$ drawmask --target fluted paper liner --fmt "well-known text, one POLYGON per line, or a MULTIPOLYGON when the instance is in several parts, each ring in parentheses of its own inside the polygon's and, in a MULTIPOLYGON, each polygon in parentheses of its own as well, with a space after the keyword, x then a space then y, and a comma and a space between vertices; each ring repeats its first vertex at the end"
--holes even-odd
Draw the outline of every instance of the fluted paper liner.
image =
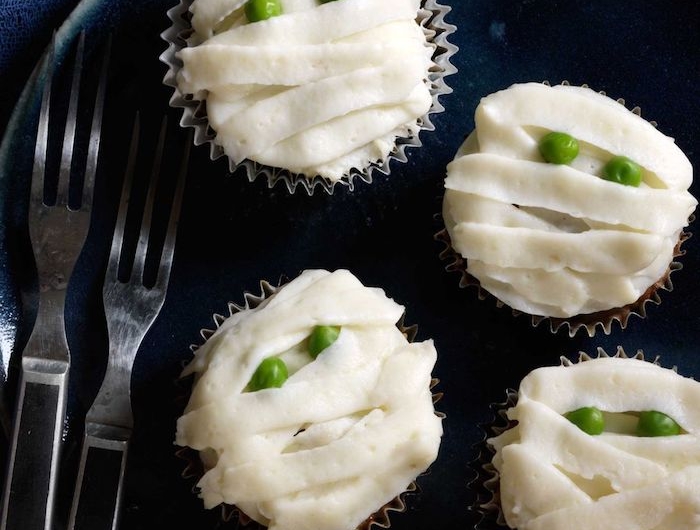
MULTIPOLYGON (((459 48, 446 40, 457 28, 445 21, 445 15, 451 11, 451 7, 440 4, 435 0, 424 0, 416 20, 423 30, 430 45, 434 47, 432 59, 434 64, 428 73, 427 80, 433 101, 428 113, 418 120, 416 133, 410 136, 396 138, 394 148, 386 159, 379 163, 373 162, 365 167, 353 168, 337 182, 318 176, 311 178, 280 168, 267 166, 247 159, 237 165, 229 158, 229 168, 232 173, 242 165, 250 182, 260 177, 267 179, 269 189, 282 182, 292 194, 300 187, 309 195, 318 187, 329 194, 333 193, 336 184, 344 185, 353 191, 356 178, 369 184, 375 171, 387 175, 391 173, 390 161, 407 162, 406 149, 423 145, 418 135, 422 130, 435 131, 430 115, 443 112, 444 108, 439 101, 439 96, 451 93, 452 89, 445 82, 446 77, 458 71, 449 61, 459 48)), ((182 94, 175 78, 183 63, 175 55, 187 45, 186 40, 192 33, 189 16, 189 8, 194 0, 180 0, 179 4, 169 10, 167 14, 173 25, 160 35, 170 45, 159 59, 169 67, 164 79, 164 84, 173 88, 174 92, 170 100, 170 106, 182 109, 183 115, 180 121, 181 126, 194 128, 194 145, 210 144, 210 159, 215 160, 225 155, 222 147, 214 142, 216 133, 209 125, 206 113, 206 102, 196 99, 190 94, 182 94)))
MULTIPOLYGON (((244 292, 244 304, 228 303, 228 315, 213 314, 214 329, 205 328, 200 330, 202 343, 190 345, 190 349, 193 353, 207 341, 224 322, 228 318, 236 313, 258 307, 263 301, 277 292, 287 281, 283 277, 276 286, 265 280, 260 281, 260 294, 256 295, 249 292, 244 292)), ((407 486, 406 490, 390 501, 360 524, 356 530, 369 530, 373 526, 381 528, 391 528, 390 516, 390 512, 405 512, 407 508, 407 497, 420 491, 420 488, 415 480, 407 486)), ((188 447, 177 447, 175 455, 183 461, 185 468, 181 474, 183 478, 194 481, 193 492, 197 492, 196 484, 206 471, 205 467, 199 456, 199 452, 188 447)), ((226 504, 221 504, 221 517, 226 523, 232 519, 237 518, 240 525, 256 529, 265 529, 266 527, 254 521, 235 506, 226 504)), ((193 375, 177 380, 178 392, 177 403, 180 409, 184 410, 190 395, 193 375)), ((406 326, 404 322, 405 314, 396 325, 410 343, 415 339, 417 332, 417 325, 406 326)), ((437 403, 442 398, 442 393, 433 392, 433 403, 437 403)), ((433 378, 430 383, 431 390, 439 383, 439 379, 433 378)), ((436 415, 444 419, 444 413, 436 411, 436 415)))

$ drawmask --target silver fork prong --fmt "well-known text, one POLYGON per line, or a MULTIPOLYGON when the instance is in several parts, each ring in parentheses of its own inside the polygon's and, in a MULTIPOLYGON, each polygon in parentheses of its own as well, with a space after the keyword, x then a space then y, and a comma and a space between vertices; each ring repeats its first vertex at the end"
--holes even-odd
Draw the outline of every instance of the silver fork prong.
POLYGON ((130 197, 140 133, 140 117, 137 112, 132 130, 132 136, 126 169, 122 187, 120 202, 107 268, 106 277, 109 281, 117 281, 119 268, 120 259, 123 244, 126 220, 130 197))
POLYGON ((167 117, 164 117, 162 121, 148 189, 139 235, 131 277, 133 279, 139 279, 143 282, 143 276, 150 234, 154 203, 158 184, 167 128, 167 117))
POLYGON ((79 40, 75 57, 69 104, 64 135, 60 166, 57 189, 56 200, 55 205, 68 205, 69 190, 69 186, 76 131, 78 103, 82 73, 82 67, 85 37, 85 33, 82 32, 79 40))
POLYGON ((91 209, 92 205, 94 184, 97 166, 101 135, 101 128, 106 90, 108 69, 111 52, 111 35, 106 46, 106 48, 95 100, 89 142, 83 186, 82 190, 80 208, 86 208, 91 209))
POLYGON ((191 146, 193 141, 191 132, 186 144, 174 193, 168 225, 167 231, 161 254, 156 281, 154 287, 161 290, 165 291, 167 288, 171 271, 180 212, 182 204, 191 146))
POLYGON ((31 188, 31 200, 35 205, 44 204, 44 180, 48 147, 49 115, 54 58, 55 52, 55 34, 44 59, 44 71, 45 79, 42 97, 35 149, 31 188))

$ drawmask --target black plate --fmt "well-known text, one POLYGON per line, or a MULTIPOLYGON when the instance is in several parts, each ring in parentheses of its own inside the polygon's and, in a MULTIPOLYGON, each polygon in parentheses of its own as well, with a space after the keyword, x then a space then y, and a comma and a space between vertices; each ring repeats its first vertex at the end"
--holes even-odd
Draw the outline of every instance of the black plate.
MULTIPOLYGON (((219 510, 207 512, 190 490, 192 483, 179 477, 183 467, 174 456, 175 380, 201 328, 211 326, 211 314, 225 312, 228 300, 241 301, 243 291, 258 291, 258 280, 296 276, 303 268, 350 268, 366 285, 379 286, 407 308, 407 322, 419 324, 418 339, 434 338, 440 355, 435 371, 445 395, 438 408, 447 414, 442 450, 406 513, 392 516, 393 530, 426 528, 461 529, 473 527, 478 517, 468 511, 474 497, 468 485, 472 474, 469 465, 483 436, 479 423, 490 421, 489 403, 498 401, 532 368, 559 363, 559 355, 574 356, 580 349, 592 353, 601 345, 612 353, 619 344, 631 352, 640 348, 686 375, 700 377, 700 286, 697 275, 700 246, 696 237, 685 243, 684 270, 673 274, 674 291, 662 293, 662 306, 648 306, 648 319, 632 318, 626 331, 614 326, 611 336, 552 334, 545 325, 533 329, 530 321, 458 287, 458 275, 445 273, 433 235, 440 227, 433 218, 439 211, 445 167, 473 125, 473 112, 481 97, 516 82, 537 81, 584 83, 641 107, 644 118, 657 121, 660 130, 673 137, 697 167, 700 160, 700 88, 700 3, 649 1, 443 0, 454 8, 447 20, 459 27, 450 40, 461 48, 453 60, 460 73, 447 79, 455 92, 441 99, 447 111, 434 117, 437 131, 421 135, 425 146, 409 151, 407 164, 394 164, 391 177, 376 175, 371 186, 359 181, 353 193, 338 187, 334 195, 289 194, 283 186, 268 190, 264 181, 249 183, 243 174, 228 175, 225 161, 210 162, 207 148, 194 148, 170 289, 164 309, 143 344, 134 369, 133 392, 136 426, 128 470, 123 528, 218 528, 219 510)), ((166 68, 157 59, 165 47, 158 34, 169 26, 165 13, 171 0, 54 2, 3 0, 0 4, 2 49, 0 119, 7 133, 0 163, 0 260, 0 352, 16 364, 35 313, 36 297, 24 218, 36 113, 36 96, 17 103, 21 91, 52 32, 77 4, 73 17, 58 36, 59 48, 85 26, 90 43, 109 32, 114 36, 102 161, 96 198, 98 215, 69 294, 69 338, 73 354, 63 485, 64 497, 70 492, 84 413, 96 391, 105 360, 106 334, 100 299, 101 283, 131 121, 136 110, 142 110, 145 137, 153 137, 164 112, 177 122, 180 113, 168 110, 169 90, 160 84, 166 68)), ((5 401, 12 402, 12 378, 5 401)), ((65 518, 66 497, 58 514, 65 518)), ((697 181, 690 191, 700 196, 697 181)))

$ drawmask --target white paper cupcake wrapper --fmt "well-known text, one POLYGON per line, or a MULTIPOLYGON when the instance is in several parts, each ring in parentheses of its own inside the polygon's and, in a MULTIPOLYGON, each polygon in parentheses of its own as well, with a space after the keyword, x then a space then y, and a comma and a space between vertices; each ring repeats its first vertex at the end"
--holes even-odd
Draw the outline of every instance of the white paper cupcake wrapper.
MULTIPOLYGON (((507 410, 517 405, 518 393, 515 389, 506 389, 506 398, 504 402, 489 405, 494 415, 493 421, 480 426, 484 433, 482 441, 477 446, 480 455, 469 464, 476 477, 469 484, 471 490, 476 496, 470 510, 478 515, 479 520, 475 526, 475 530, 496 530, 502 528, 509 528, 505 521, 500 502, 500 475, 492 463, 495 452, 487 442, 488 439, 497 436, 514 426, 514 422, 507 418, 507 410)), ((620 345, 614 354, 610 355, 602 348, 597 348, 595 356, 590 355, 585 352, 580 352, 576 361, 564 356, 560 357, 561 366, 569 366, 597 358, 606 357, 629 359, 647 360, 642 350, 637 350, 635 354, 629 356, 620 345)), ((647 361, 659 365, 659 356, 647 361)), ((677 367, 671 367, 675 371, 677 367)))
MULTIPOLYGON (((260 294, 244 292, 243 303, 239 304, 230 301, 227 305, 227 315, 215 313, 212 317, 214 328, 204 328, 200 330, 201 342, 197 344, 191 344, 190 349, 193 353, 205 343, 228 318, 239 312, 256 308, 275 293, 288 282, 286 278, 281 278, 276 286, 264 279, 259 282, 260 294)), ((391 524, 390 519, 391 512, 401 513, 407 510, 407 497, 420 493, 420 487, 414 479, 405 490, 378 510, 372 514, 358 526, 356 530, 369 530, 373 527, 384 528, 390 528, 391 524)), ((197 482, 206 471, 197 451, 188 447, 177 447, 175 453, 177 457, 183 461, 185 467, 181 474, 183 478, 197 482)), ((262 529, 267 528, 252 520, 236 506, 225 504, 221 504, 221 518, 225 523, 235 518, 241 526, 262 529)), ((194 377, 188 376, 176 382, 178 388, 177 397, 178 405, 184 410, 191 390, 189 385, 194 377)), ((417 325, 405 325, 405 313, 396 325, 410 343, 414 341, 418 330, 417 325)), ((443 393, 433 391, 433 403, 437 403, 442 397, 443 393)), ((439 379, 433 378, 430 385, 432 391, 439 383, 439 379)), ((435 414, 444 420, 445 414, 436 410, 435 414)), ((198 491, 195 484, 193 491, 198 491)))
MULTIPOLYGON (((345 185, 352 191, 355 185, 355 178, 367 183, 372 183, 372 176, 375 171, 389 175, 391 161, 407 162, 406 149, 423 145, 418 135, 422 130, 435 131, 430 115, 443 112, 444 108, 439 101, 439 96, 451 93, 452 89, 446 83, 445 78, 458 71, 449 60, 459 49, 448 41, 448 37, 456 31, 456 27, 446 22, 445 17, 452 9, 433 0, 423 0, 423 6, 417 16, 417 21, 423 29, 429 42, 434 45, 433 61, 434 65, 428 73, 429 88, 433 99, 432 105, 427 114, 418 120, 417 132, 407 137, 397 136, 394 149, 382 163, 370 163, 367 167, 353 168, 337 182, 318 176, 311 178, 280 168, 270 167, 247 159, 237 165, 229 158, 229 168, 232 173, 240 167, 244 167, 250 182, 262 176, 266 179, 269 189, 281 182, 292 194, 300 187, 310 196, 317 187, 331 195, 336 185, 345 185)), ((169 67, 164 79, 164 84, 174 89, 169 106, 182 109, 183 115, 180 121, 181 126, 194 128, 194 145, 209 144, 211 161, 226 155, 222 147, 213 142, 217 133, 208 125, 205 102, 195 99, 190 95, 181 93, 175 79, 183 64, 175 55, 187 45, 185 40, 192 32, 189 19, 189 8, 193 0, 180 0, 179 4, 169 10, 167 14, 173 25, 160 35, 168 44, 168 48, 159 59, 169 67)))

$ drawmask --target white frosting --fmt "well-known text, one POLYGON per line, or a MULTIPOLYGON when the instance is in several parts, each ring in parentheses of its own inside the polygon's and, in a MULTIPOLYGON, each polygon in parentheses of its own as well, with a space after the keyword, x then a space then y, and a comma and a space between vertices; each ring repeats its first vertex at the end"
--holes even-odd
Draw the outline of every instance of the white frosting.
POLYGON ((316 0, 281 0, 283 14, 260 22, 246 23, 242 0, 195 0, 191 7, 194 36, 189 45, 178 54, 184 63, 177 80, 181 91, 206 100, 209 123, 216 132, 216 141, 235 163, 250 159, 270 166, 281 167, 312 177, 318 175, 337 181, 353 167, 363 167, 386 158, 393 148, 395 136, 409 136, 418 130, 417 120, 429 111, 432 99, 426 79, 431 63, 432 50, 415 18, 421 3, 417 0, 337 0, 320 5, 316 0))
POLYGON ((396 326, 404 310, 378 289, 366 288, 349 271, 306 271, 256 308, 236 313, 199 349, 185 372, 198 374, 186 412, 178 421, 176 443, 201 451, 210 468, 198 483, 206 507, 234 503, 250 517, 274 530, 351 530, 400 493, 436 458, 442 433, 441 420, 435 415, 429 387, 436 354, 432 341, 409 343, 396 326), (290 377, 280 388, 243 392, 258 364, 269 356, 280 356, 289 367, 290 377), (341 325, 338 339, 312 361, 305 343, 315 325, 341 325))
POLYGON ((569 366, 541 368, 530 373, 521 383, 517 405, 508 411, 508 417, 518 422, 517 426, 488 441, 496 450, 493 462, 500 475, 500 495, 502 510, 509 526, 521 530, 663 530, 700 529, 700 383, 639 359, 601 358, 569 366), (631 435, 625 419, 637 422, 628 412, 654 410, 667 414, 680 424, 683 433, 676 436, 644 438, 631 435), (589 406, 598 407, 616 427, 597 436, 588 435, 563 416, 566 412, 589 406))
POLYGON ((482 287, 513 308, 535 315, 567 317, 620 307, 632 303, 665 274, 680 234, 697 202, 687 191, 692 179, 692 165, 671 139, 618 103, 587 88, 530 83, 517 85, 483 98, 475 114, 476 128, 452 163, 448 164, 443 214, 453 248, 467 259, 467 271, 479 281, 482 287), (539 139, 550 131, 566 132, 579 140, 580 154, 569 166, 544 163, 538 150, 539 139), (624 154, 642 166, 643 182, 639 188, 617 184, 600 178, 601 168, 611 157, 624 154))

